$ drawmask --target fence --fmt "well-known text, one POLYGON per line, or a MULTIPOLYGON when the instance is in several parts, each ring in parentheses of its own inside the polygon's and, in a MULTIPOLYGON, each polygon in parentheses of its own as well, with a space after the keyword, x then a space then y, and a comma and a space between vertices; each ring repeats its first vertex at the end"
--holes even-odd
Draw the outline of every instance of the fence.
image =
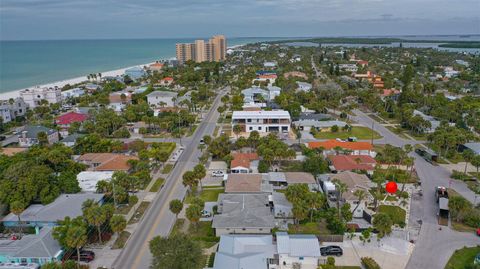
POLYGON ((342 235, 317 235, 318 240, 321 242, 343 242, 344 240, 344 236, 342 235))

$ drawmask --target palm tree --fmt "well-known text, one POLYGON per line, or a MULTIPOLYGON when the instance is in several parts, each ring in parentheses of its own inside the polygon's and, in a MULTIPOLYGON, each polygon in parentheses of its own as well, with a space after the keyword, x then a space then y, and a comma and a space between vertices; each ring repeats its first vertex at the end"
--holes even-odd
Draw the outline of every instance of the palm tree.
POLYGON ((122 215, 114 215, 110 220, 110 224, 111 230, 115 233, 117 233, 117 235, 125 229, 127 224, 125 217, 122 215))
POLYGON ((343 200, 343 193, 344 193, 348 190, 348 186, 343 182, 342 182, 337 179, 336 179, 332 181, 335 184, 338 195, 337 198, 337 200, 338 216, 340 219, 341 215, 340 200, 343 200))
POLYGON ((233 127, 233 131, 235 134, 238 140, 238 136, 241 131, 242 133, 242 127, 239 125, 234 125, 233 127))
POLYGON ((13 214, 17 216, 18 220, 19 226, 22 227, 21 222, 21 216, 20 218, 21 213, 25 210, 25 204, 19 201, 13 201, 10 206, 10 210, 13 214))
POLYGON ((310 208, 310 222, 312 222, 314 209, 315 210, 316 210, 322 207, 323 203, 324 200, 322 195, 320 193, 312 192, 308 192, 306 201, 308 205, 310 208))
POLYGON ((352 212, 355 212, 357 208, 358 208, 363 200, 366 196, 366 192, 365 191, 361 189, 358 189, 354 191, 353 195, 357 198, 358 202, 356 206, 353 210, 352 212))
POLYGON ((85 227, 79 225, 75 225, 75 226, 70 227, 67 232, 65 240, 67 246, 71 248, 75 248, 77 252, 77 268, 80 268, 80 250, 87 242, 87 231, 85 227))
POLYGON ((464 173, 466 176, 467 171, 467 167, 469 162, 475 157, 475 153, 471 150, 465 150, 462 154, 463 159, 464 157, 465 163, 464 173))
POLYGON ((384 213, 378 213, 374 216, 372 224, 374 228, 379 232, 378 234, 378 238, 381 238, 391 233, 391 228, 393 224, 393 222, 390 216, 384 213))
POLYGON ((171 200, 169 206, 170 211, 175 214, 178 219, 178 214, 180 213, 183 208, 183 204, 181 200, 175 199, 176 200, 171 200))

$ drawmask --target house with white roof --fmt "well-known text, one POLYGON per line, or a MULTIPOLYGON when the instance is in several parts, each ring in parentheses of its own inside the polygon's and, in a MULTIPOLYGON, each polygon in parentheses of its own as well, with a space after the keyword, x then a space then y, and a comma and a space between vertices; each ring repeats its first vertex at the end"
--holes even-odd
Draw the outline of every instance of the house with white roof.
POLYGON ((285 232, 276 232, 277 242, 277 250, 279 261, 279 265, 278 269, 302 268, 303 269, 317 269, 319 265, 319 258, 321 257, 319 239, 314 235, 308 234, 298 234, 290 235, 285 232))
POLYGON ((297 85, 298 86, 297 91, 301 91, 308 92, 312 89, 312 84, 305 82, 296 81, 297 85))
POLYGON ((96 187, 98 182, 103 180, 106 181, 110 181, 112 177, 114 172, 112 171, 81 171, 77 176, 77 180, 79 184, 79 187, 85 192, 96 192, 96 187))
POLYGON ((32 109, 41 105, 42 101, 46 101, 48 104, 61 103, 62 99, 61 89, 57 87, 45 87, 41 88, 37 86, 37 87, 29 89, 25 89, 20 91, 20 96, 25 102, 31 110, 32 109))
POLYGON ((62 96, 64 100, 70 98, 77 98, 85 94, 85 90, 81 88, 74 88, 72 89, 71 89, 64 91, 61 92, 62 96))
POLYGON ((252 106, 265 107, 267 103, 265 102, 274 100, 276 96, 280 95, 281 90, 282 89, 276 86, 268 86, 267 89, 261 89, 263 88, 256 86, 252 87, 241 91, 244 97, 244 104, 247 106, 252 106))
POLYGON ((320 255, 320 245, 316 235, 300 234, 290 235, 284 232, 276 232, 276 243, 272 235, 221 235, 219 246, 215 257, 213 269, 290 269, 294 268, 311 269, 317 269, 319 264, 320 255))
POLYGON ((276 248, 274 244, 272 235, 240 235, 222 235, 220 239, 218 250, 215 256, 213 269, 268 269, 270 264, 273 262, 276 251, 276 248))
POLYGON ((153 91, 147 95, 147 100, 148 104, 152 107, 174 107, 176 102, 176 99, 178 95, 178 93, 169 91, 153 91))
POLYGON ((236 125, 240 126, 243 132, 248 132, 257 131, 260 133, 286 133, 290 132, 291 119, 290 115, 288 111, 280 110, 274 110, 270 111, 234 111, 232 115, 232 128, 236 125))

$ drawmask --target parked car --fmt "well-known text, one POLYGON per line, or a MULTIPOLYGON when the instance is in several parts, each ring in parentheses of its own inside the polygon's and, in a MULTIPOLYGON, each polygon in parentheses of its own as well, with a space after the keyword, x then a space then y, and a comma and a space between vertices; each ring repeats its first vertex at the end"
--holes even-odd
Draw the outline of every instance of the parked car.
POLYGON ((222 177, 224 176, 224 172, 220 170, 214 170, 216 171, 212 171, 212 176, 215 177, 222 177))
POLYGON ((204 139, 201 139, 199 143, 201 145, 205 145, 204 139))
MULTIPOLYGON (((85 250, 81 250, 80 253, 80 261, 88 263, 94 260, 95 258, 95 253, 92 251, 85 250)), ((76 252, 75 252, 68 258, 71 260, 78 260, 78 257, 76 252)))
POLYGON ((320 250, 322 256, 342 256, 343 254, 343 250, 342 248, 338 246, 333 246, 333 245, 331 246, 321 247, 320 250))
POLYGON ((212 216, 211 212, 204 210, 202 210, 201 213, 202 213, 202 217, 207 218, 207 217, 211 217, 212 216))

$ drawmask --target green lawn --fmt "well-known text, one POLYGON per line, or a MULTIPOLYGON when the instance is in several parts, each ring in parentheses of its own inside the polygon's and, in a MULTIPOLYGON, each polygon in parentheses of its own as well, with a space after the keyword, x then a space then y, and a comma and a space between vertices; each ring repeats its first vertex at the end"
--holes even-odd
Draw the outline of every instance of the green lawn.
MULTIPOLYGON (((203 201, 208 202, 216 202, 220 193, 224 193, 225 190, 223 188, 217 189, 213 189, 207 188, 209 189, 203 189, 199 196, 203 201)), ((193 197, 194 196, 190 195, 186 197, 185 202, 186 204, 190 203, 190 202, 193 197)))
POLYGON ((162 171, 162 174, 166 174, 170 173, 174 166, 173 164, 165 164, 162 171))
POLYGON ((361 269, 361 267, 359 266, 337 266, 334 268, 341 269, 361 269))
POLYGON ((171 233, 174 234, 182 233, 184 231, 194 240, 199 242, 202 248, 209 248, 218 243, 220 238, 215 236, 215 232, 212 226, 212 222, 198 222, 197 225, 190 224, 188 227, 186 227, 187 223, 185 219, 177 219, 177 220, 173 228, 171 233))
POLYGON ((165 179, 161 178, 158 178, 154 184, 152 186, 150 190, 150 192, 156 192, 160 190, 164 183, 165 179))
POLYGON ((123 248, 130 235, 130 232, 126 231, 122 231, 117 238, 111 248, 112 249, 119 249, 123 248))
POLYGON ((372 132, 373 132, 373 138, 375 139, 379 139, 383 137, 376 132, 376 131, 372 131, 371 129, 367 127, 354 126, 350 132, 344 131, 341 130, 341 126, 339 131, 334 133, 334 132, 327 131, 329 132, 318 132, 315 136, 315 138, 320 139, 334 139, 338 138, 343 139, 348 139, 348 137, 355 137, 360 140, 371 139, 372 137, 372 132))
POLYGON ((331 234, 331 233, 328 229, 324 220, 320 221, 322 222, 309 222, 297 225, 292 225, 290 224, 288 229, 288 233, 293 234, 308 234, 323 235, 327 235, 331 234))
POLYGON ((392 219, 395 225, 396 224, 405 224, 406 213, 405 210, 397 206, 385 205, 380 205, 378 211, 379 209, 379 212, 388 214, 392 219))
POLYGON ((473 262, 475 257, 479 252, 480 254, 480 246, 476 246, 478 247, 465 248, 467 247, 461 248, 463 249, 456 250, 449 260, 446 266, 445 265, 445 269, 462 269, 467 268, 468 265, 473 265, 473 262))

